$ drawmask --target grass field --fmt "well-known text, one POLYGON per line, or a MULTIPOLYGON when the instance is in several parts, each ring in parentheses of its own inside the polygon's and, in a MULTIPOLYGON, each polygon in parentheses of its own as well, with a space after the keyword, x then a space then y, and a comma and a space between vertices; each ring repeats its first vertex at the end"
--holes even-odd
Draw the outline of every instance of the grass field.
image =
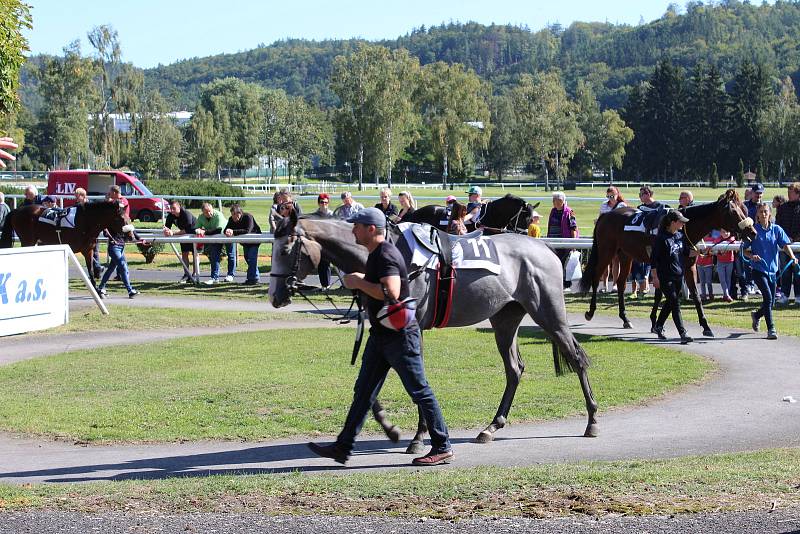
POLYGON ((800 482, 800 449, 782 449, 765 451, 656 460, 600 462, 506 468, 490 467, 437 470, 400 470, 384 473, 361 473, 345 471, 346 476, 301 473, 248 475, 237 474, 81 484, 0 485, 0 509, 9 511, 27 509, 80 510, 88 514, 115 511, 129 513, 157 512, 170 514, 204 512, 282 515, 350 515, 380 517, 425 517, 457 520, 478 517, 516 517, 601 516, 611 514, 639 515, 714 512, 737 510, 768 510, 772 507, 796 507, 800 502, 797 487, 800 482))
MULTIPOLYGON (((20 362, 0 369, 0 428, 10 431, 91 442, 122 441, 140 442, 209 439, 257 439, 337 433, 350 403, 357 367, 349 366, 353 332, 349 329, 289 329, 254 333, 207 336, 132 346, 76 352, 20 362)), ((505 382, 502 362, 495 349, 491 330, 447 329, 426 335, 426 370, 451 428, 475 428, 489 423, 501 398, 505 382)), ((640 402, 701 379, 712 367, 706 360, 660 347, 632 344, 603 337, 581 338, 593 360, 591 379, 601 410, 640 402)), ((576 376, 555 377, 549 345, 534 329, 522 328, 520 344, 527 367, 512 410, 513 422, 549 419, 585 413, 584 401, 576 376)), ((417 411, 393 373, 380 396, 395 423, 408 430, 415 427, 417 411)), ((378 431, 374 421, 366 429, 378 431)))

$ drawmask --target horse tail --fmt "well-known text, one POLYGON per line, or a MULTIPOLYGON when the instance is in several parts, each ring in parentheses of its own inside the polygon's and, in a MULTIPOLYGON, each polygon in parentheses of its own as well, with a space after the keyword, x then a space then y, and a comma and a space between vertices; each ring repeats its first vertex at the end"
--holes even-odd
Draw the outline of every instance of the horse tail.
POLYGON ((599 249, 597 235, 598 224, 595 224, 593 231, 593 242, 586 267, 583 272, 580 282, 580 292, 585 293, 591 290, 596 274, 599 258, 599 249))
POLYGON ((13 247, 13 239, 12 218, 13 212, 7 215, 4 222, 2 229, 2 233, 0 233, 0 248, 9 248, 13 247))
POLYGON ((559 347, 556 341, 551 341, 555 372, 557 376, 562 376, 567 373, 571 372, 573 373, 588 369, 591 363, 589 357, 574 335, 570 333, 568 341, 572 346, 570 347, 559 347))

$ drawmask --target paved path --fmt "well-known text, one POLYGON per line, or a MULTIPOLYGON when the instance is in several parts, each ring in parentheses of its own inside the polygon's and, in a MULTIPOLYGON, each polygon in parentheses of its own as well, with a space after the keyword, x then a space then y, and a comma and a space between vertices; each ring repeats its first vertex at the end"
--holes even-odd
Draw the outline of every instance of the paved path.
MULTIPOLYGON (((800 405, 781 402, 787 394, 800 399, 800 340, 788 336, 772 342, 763 339, 763 335, 716 328, 719 338, 699 341, 686 347, 666 341, 667 346, 712 358, 721 368, 708 381, 642 406, 599 413, 600 437, 593 439, 581 437, 585 424, 584 416, 539 424, 511 425, 497 433, 497 440, 488 446, 470 443, 479 429, 455 430, 453 436, 457 460, 452 467, 488 465, 514 466, 556 462, 678 456, 800 445, 800 405)), ((60 482, 214 474, 342 470, 336 463, 310 455, 303 439, 259 442, 201 442, 108 446, 87 446, 0 434, 0 481, 19 483, 42 481, 60 482)), ((45 355, 89 342, 97 346, 107 343, 139 343, 141 332, 115 332, 109 335, 95 333, 64 336, 43 336, 33 345, 29 339, 3 340, 1 363, 45 355)), ((347 471, 407 468, 410 458, 381 436, 362 436, 347 471)), ((588 325, 578 316, 571 316, 575 332, 610 336, 633 341, 656 343, 645 320, 634 320, 633 330, 622 330, 616 317, 597 317, 588 325)), ((308 321, 290 321, 197 330, 187 329, 162 334, 157 339, 308 325, 308 321)), ((135 306, 178 306, 197 305, 197 299, 146 297, 132 301, 123 298, 111 299, 135 306)), ((265 302, 203 300, 204 308, 275 311, 265 302)), ((487 422, 494 413, 494 406, 487 408, 487 422)), ((76 299, 74 306, 87 305, 76 299)))

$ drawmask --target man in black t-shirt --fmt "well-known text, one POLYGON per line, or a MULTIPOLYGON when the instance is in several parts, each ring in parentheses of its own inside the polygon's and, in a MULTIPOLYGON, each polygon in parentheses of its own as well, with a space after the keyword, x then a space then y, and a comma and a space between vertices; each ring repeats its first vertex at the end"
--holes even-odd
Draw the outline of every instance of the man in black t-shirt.
MULTIPOLYGON (((169 213, 166 218, 163 232, 165 236, 194 235, 196 228, 196 218, 187 210, 183 208, 182 203, 176 199, 170 202, 169 213), (177 230, 172 230, 173 225, 177 226, 177 230)), ((193 246, 189 243, 182 243, 180 244, 184 267, 184 274, 180 281, 183 284, 191 281, 198 276, 194 268, 194 257, 192 260, 192 275, 187 269, 189 262, 189 255, 193 253, 193 246)))
POLYGON ((355 394, 343 428, 333 445, 308 444, 316 454, 345 464, 354 446, 355 438, 360 431, 367 415, 385 380, 389 370, 394 368, 414 403, 418 405, 428 427, 432 448, 428 454, 413 460, 414 465, 427 466, 449 463, 453 457, 448 431, 439 404, 425 377, 421 347, 421 335, 419 326, 413 316, 408 323, 396 330, 383 326, 378 318, 385 300, 401 301, 410 295, 407 267, 398 249, 384 237, 386 216, 377 208, 367 208, 352 216, 348 221, 354 223, 353 232, 357 242, 370 250, 364 273, 348 273, 343 278, 346 287, 364 292, 371 328, 355 387, 355 394))

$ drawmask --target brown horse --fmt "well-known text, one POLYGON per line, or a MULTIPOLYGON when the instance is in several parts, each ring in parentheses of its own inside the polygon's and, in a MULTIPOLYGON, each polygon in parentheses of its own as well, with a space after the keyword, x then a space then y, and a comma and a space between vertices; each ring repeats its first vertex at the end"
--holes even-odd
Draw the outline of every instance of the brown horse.
MULTIPOLYGON (((616 281, 618 294, 619 316, 623 321, 624 328, 632 328, 625 312, 624 292, 633 261, 649 264, 651 248, 655 238, 652 234, 625 230, 635 212, 634 208, 626 207, 609 212, 599 218, 594 228, 593 243, 587 266, 581 280, 581 291, 592 291, 589 309, 585 314, 587 321, 592 319, 596 309, 597 289, 601 275, 616 254, 620 259, 620 271, 616 281)), ((698 243, 713 229, 726 229, 738 237, 755 238, 752 220, 747 217, 747 212, 735 190, 729 189, 714 202, 680 209, 689 220, 683 232, 690 243, 698 243)), ((684 260, 684 278, 705 336, 713 337, 698 296, 692 269, 696 259, 687 256, 684 260)), ((651 320, 655 323, 655 315, 662 293, 657 289, 651 320)))
POLYGON ((39 221, 40 217, 46 209, 39 205, 31 205, 23 206, 9 213, 4 223, 0 237, 0 248, 11 248, 13 244, 13 233, 18 236, 22 246, 65 244, 70 246, 74 253, 83 253, 90 279, 94 285, 92 257, 96 241, 101 231, 107 228, 112 231, 121 232, 126 225, 130 225, 130 220, 125 214, 125 207, 116 202, 88 203, 77 209, 74 228, 58 228, 53 225, 39 221))

